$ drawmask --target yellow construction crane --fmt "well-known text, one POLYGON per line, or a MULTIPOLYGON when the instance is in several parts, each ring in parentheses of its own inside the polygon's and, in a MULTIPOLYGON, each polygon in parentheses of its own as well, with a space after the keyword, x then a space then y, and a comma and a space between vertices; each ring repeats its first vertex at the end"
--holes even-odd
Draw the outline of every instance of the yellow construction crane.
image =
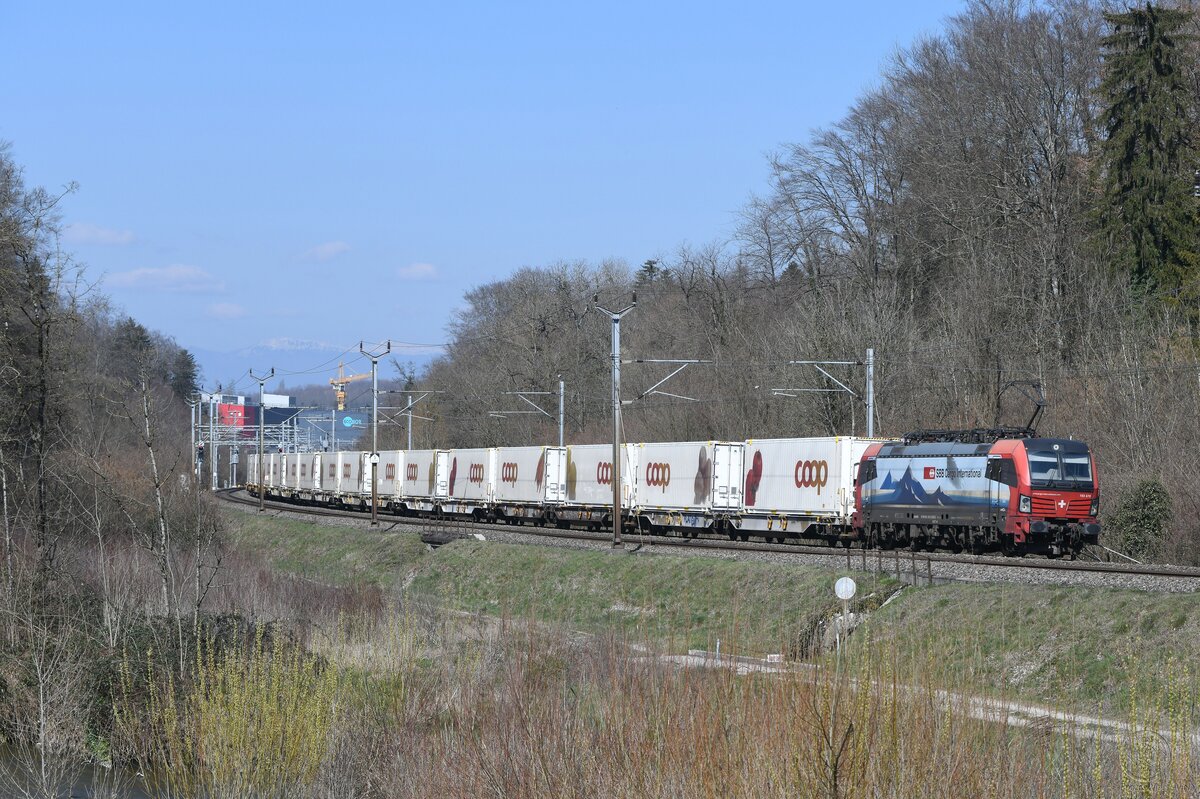
POLYGON ((343 411, 346 396, 345 387, 351 382, 362 379, 367 379, 371 377, 370 373, 359 374, 355 375, 346 375, 344 372, 344 362, 339 362, 338 371, 338 376, 330 380, 330 385, 334 388, 337 400, 337 410, 343 411))

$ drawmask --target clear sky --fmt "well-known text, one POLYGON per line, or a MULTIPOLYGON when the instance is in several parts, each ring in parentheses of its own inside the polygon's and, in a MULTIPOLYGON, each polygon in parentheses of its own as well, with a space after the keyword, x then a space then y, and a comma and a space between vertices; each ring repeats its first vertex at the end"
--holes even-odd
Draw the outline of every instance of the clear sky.
MULTIPOLYGON (((921 0, 914 3, 424 3, 6 3, 0 15, 3 30, 0 132, 32 185, 80 184, 63 206, 68 245, 119 307, 198 354, 207 387, 239 377, 247 369, 306 370, 363 339, 435 344, 444 341, 446 323, 465 291, 526 265, 614 257, 636 264, 679 246, 727 239, 747 196, 765 189, 767 153, 839 118, 895 49, 938 30, 960 2, 921 0)), ((287 378, 291 385, 326 379, 322 370, 287 378)))

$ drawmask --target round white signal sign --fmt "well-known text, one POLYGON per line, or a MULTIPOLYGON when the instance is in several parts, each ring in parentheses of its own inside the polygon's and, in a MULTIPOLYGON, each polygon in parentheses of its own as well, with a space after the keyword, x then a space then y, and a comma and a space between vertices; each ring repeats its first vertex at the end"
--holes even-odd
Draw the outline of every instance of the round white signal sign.
POLYGON ((835 584, 835 593, 838 598, 844 601, 848 601, 855 595, 857 588, 855 581, 849 577, 842 577, 837 580, 835 584))

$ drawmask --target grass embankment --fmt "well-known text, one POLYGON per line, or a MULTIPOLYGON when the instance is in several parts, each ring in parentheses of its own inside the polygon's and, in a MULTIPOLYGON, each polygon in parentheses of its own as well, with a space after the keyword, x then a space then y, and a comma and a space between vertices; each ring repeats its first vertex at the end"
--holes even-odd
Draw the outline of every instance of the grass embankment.
POLYGON ((267 515, 258 515, 236 511, 225 511, 233 541, 240 547, 262 557, 275 569, 332 585, 365 583, 388 589, 401 583, 428 558, 427 548, 414 533, 389 532, 310 522, 267 515))
POLYGON ((1169 677, 1182 678, 1186 669, 1200 658, 1200 598, 1193 594, 1163 594, 1079 587, 1002 584, 968 585, 957 584, 910 591, 872 616, 868 625, 874 645, 895 650, 909 658, 937 652, 937 669, 970 685, 1005 687, 1018 696, 1048 701, 1127 708, 1132 690, 1144 696, 1160 692, 1169 677))
MULTIPOLYGON (((720 559, 643 553, 618 555, 603 551, 533 547, 463 539, 429 553, 415 533, 390 533, 234 512, 228 516, 235 543, 265 558, 274 568, 328 584, 370 583, 387 589, 403 584, 413 594, 451 610, 556 623, 587 632, 620 631, 634 640, 668 643, 677 648, 713 647, 719 637, 725 650, 752 653, 791 652, 807 641, 814 625, 836 609, 827 572, 811 568, 720 559)), ((874 607, 899 584, 889 578, 859 575, 862 585, 861 600, 874 607)))
MULTIPOLYGON (((412 581, 412 589, 457 609, 517 617, 563 622, 575 628, 593 631, 617 629, 635 640, 669 642, 675 647, 714 647, 717 637, 723 640, 724 651, 742 650, 753 654, 794 651, 806 643, 814 625, 836 609, 828 572, 805 567, 710 558, 647 554, 616 555, 596 550, 552 549, 464 540, 438 550, 412 581)), ((872 593, 872 577, 862 576, 865 602, 878 605, 897 584, 883 577, 872 593)))
MULTIPOLYGON (((428 553, 413 533, 389 533, 232 513, 231 524, 237 543, 265 555, 275 568, 334 584, 368 582, 386 588, 407 584, 409 592, 452 610, 558 623, 572 629, 594 632, 615 630, 634 639, 672 648, 713 647, 719 637, 724 651, 801 653, 817 621, 836 611, 829 571, 806 567, 720 559, 519 546, 464 540, 428 553)), ((1003 690, 1008 696, 1080 707, 1127 708, 1132 688, 1146 695, 1161 693, 1169 678, 1200 657, 1200 597, 1125 591, 1044 586, 958 584, 908 590, 870 617, 867 628, 874 652, 890 652, 958 690, 1003 690)), ((861 584, 855 610, 872 610, 898 585, 888 578, 851 572, 861 584)), ((859 631, 853 638, 863 646, 869 637, 859 631)))

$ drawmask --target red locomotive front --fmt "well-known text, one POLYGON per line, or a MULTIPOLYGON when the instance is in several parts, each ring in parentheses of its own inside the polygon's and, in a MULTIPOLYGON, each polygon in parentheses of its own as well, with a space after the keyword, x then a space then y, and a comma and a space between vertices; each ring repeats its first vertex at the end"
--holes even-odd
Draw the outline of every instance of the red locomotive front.
POLYGON ((1100 527, 1097 521, 1100 499, 1099 478, 1093 458, 1085 443, 1066 439, 1031 438, 998 441, 992 449, 990 461, 998 463, 987 476, 1013 488, 1004 521, 1005 542, 1024 552, 1042 552, 1052 555, 1077 552, 1084 544, 1097 544, 1100 527), (1006 460, 1012 467, 1005 467, 1006 460))

